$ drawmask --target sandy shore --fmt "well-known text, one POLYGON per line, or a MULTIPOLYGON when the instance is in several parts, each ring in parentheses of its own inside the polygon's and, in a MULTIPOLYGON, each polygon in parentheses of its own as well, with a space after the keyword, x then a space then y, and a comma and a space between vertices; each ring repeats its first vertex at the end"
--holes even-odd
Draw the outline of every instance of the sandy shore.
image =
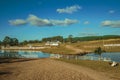
POLYGON ((14 61, 11 63, 1 63, 0 66, 0 80, 111 80, 110 78, 103 73, 99 72, 97 72, 88 68, 83 67, 72 64, 67 63, 60 61, 49 59, 37 59, 35 60, 26 60, 18 61, 14 61))

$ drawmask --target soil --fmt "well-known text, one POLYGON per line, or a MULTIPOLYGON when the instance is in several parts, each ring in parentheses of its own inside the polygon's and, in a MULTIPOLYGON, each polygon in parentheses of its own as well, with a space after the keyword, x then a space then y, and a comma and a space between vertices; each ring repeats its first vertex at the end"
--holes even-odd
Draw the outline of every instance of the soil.
POLYGON ((1 63, 0 66, 0 80, 113 80, 108 77, 110 76, 107 76, 103 73, 102 72, 98 72, 94 70, 87 68, 72 64, 56 60, 47 58, 48 59, 35 59, 35 60, 33 59, 29 60, 15 61, 8 63, 1 63))

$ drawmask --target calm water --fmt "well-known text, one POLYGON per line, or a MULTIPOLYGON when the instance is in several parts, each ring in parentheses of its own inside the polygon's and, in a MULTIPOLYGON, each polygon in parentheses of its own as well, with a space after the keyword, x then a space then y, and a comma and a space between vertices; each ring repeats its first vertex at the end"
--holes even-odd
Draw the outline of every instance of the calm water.
MULTIPOLYGON (((113 61, 120 62, 120 52, 114 52, 108 53, 109 52, 105 53, 102 53, 101 57, 103 58, 110 59, 113 61)), ((98 57, 100 56, 93 53, 85 55, 88 56, 98 57)))
POLYGON ((46 58, 50 57, 50 54, 41 52, 39 51, 20 51, 22 50, 17 51, 13 51, 7 50, 8 51, 1 50, 0 53, 0 57, 13 58, 46 58))
MULTIPOLYGON (((52 57, 57 58, 61 57, 59 58, 75 59, 90 60, 99 60, 99 58, 100 56, 93 53, 84 55, 85 56, 75 55, 67 55, 53 54, 45 53, 38 51, 20 51, 22 50, 17 51, 13 51, 7 50, 8 51, 0 50, 0 57, 13 58, 47 58, 52 57)), ((102 55, 102 60, 107 61, 108 60, 117 61, 115 62, 120 62, 120 52, 114 52, 110 53, 102 53, 101 57, 102 55)))

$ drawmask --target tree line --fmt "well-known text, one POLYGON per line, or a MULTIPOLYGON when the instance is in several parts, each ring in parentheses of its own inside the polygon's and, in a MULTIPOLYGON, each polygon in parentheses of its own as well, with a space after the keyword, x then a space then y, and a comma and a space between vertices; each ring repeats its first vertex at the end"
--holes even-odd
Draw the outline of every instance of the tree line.
POLYGON ((19 40, 16 38, 12 38, 8 36, 7 36, 2 40, 4 41, 0 41, 0 45, 9 46, 17 46, 19 44, 19 40))
POLYGON ((42 38, 42 42, 53 41, 58 41, 63 42, 64 39, 63 36, 54 36, 52 37, 42 38))
POLYGON ((4 36, 6 37, 2 40, 4 41, 0 41, 0 45, 2 46, 6 46, 4 47, 9 46, 19 46, 26 45, 32 43, 41 43, 41 41, 39 40, 25 40, 21 42, 16 38, 12 38, 8 36, 4 36))
POLYGON ((54 41, 59 41, 63 43, 68 43, 66 42, 74 43, 79 41, 83 42, 81 41, 87 41, 98 40, 109 39, 113 39, 120 38, 120 35, 111 35, 97 36, 93 36, 79 37, 73 37, 73 35, 69 35, 67 38, 63 38, 63 36, 56 36, 44 38, 41 39, 43 40, 25 40, 21 42, 18 42, 20 41, 16 38, 12 38, 8 36, 7 36, 2 40, 4 41, 0 41, 0 45, 7 46, 17 46, 29 44, 34 43, 40 43, 49 41, 56 42, 54 41))
MULTIPOLYGON (((90 41, 97 40, 101 40, 105 39, 103 40, 110 39, 115 39, 120 38, 120 35, 105 35, 103 36, 90 36, 80 37, 76 37, 72 38, 72 42, 76 42, 81 41, 81 42, 84 41, 90 41)), ((67 41, 67 38, 66 39, 67 41)))

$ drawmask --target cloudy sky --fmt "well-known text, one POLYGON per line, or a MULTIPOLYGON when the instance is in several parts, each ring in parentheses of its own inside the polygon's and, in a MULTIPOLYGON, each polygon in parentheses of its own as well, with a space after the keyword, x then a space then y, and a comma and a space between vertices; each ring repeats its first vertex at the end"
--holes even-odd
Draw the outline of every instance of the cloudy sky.
POLYGON ((69 35, 77 36, 78 37, 82 36, 97 35, 120 35, 120 0, 0 0, 0 40, 4 40, 2 39, 6 36, 15 37, 19 39, 20 41, 27 40, 33 40, 37 39, 39 40, 45 37, 48 37, 60 35, 66 37, 69 35))

